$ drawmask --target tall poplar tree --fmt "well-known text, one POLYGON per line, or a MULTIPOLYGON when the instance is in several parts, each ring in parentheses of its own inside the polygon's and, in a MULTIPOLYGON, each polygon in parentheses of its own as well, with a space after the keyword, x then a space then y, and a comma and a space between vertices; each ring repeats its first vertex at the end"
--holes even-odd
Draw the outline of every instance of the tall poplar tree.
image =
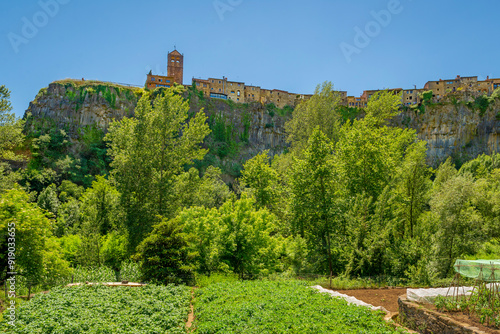
POLYGON ((106 137, 110 144, 110 154, 114 160, 110 166, 114 168, 112 174, 122 195, 122 205, 127 215, 126 224, 131 240, 132 251, 148 232, 151 232, 153 223, 158 221, 158 216, 170 218, 174 211, 172 207, 174 190, 173 183, 176 176, 182 172, 185 165, 191 163, 195 159, 202 159, 207 151, 199 146, 210 132, 204 112, 201 111, 188 121, 188 102, 170 88, 158 96, 152 101, 147 93, 140 99, 136 108, 134 118, 125 118, 118 122, 113 122, 106 137))

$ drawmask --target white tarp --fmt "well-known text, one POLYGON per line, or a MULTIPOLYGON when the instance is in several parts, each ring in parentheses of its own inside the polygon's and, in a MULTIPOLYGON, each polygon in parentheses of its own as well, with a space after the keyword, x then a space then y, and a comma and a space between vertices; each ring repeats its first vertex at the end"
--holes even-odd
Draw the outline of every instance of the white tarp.
POLYGON ((433 304, 437 296, 450 296, 457 295, 457 289, 458 291, 458 296, 467 296, 471 294, 473 287, 449 287, 445 288, 435 288, 407 289, 407 299, 414 302, 423 303, 433 304))
POLYGON ((380 310, 386 312, 384 313, 389 313, 384 307, 380 306, 376 307, 370 304, 369 304, 357 299, 357 298, 340 293, 339 292, 326 289, 318 285, 311 287, 318 290, 323 293, 327 293, 335 297, 339 297, 345 299, 349 304, 353 304, 370 308, 374 310, 380 310))

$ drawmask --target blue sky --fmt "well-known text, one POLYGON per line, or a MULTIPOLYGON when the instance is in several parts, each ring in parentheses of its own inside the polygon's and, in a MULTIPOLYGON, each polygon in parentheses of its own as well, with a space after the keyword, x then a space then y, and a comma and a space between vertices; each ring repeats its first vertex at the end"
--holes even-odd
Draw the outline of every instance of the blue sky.
POLYGON ((307 1, 221 0, 173 0, 135 1, 27 0, 9 1, 3 0, 0 15, 0 85, 5 84, 12 92, 11 100, 16 114, 21 117, 39 90, 55 80, 67 78, 82 78, 143 85, 150 68, 156 74, 166 72, 166 55, 175 45, 184 56, 184 83, 190 83, 192 77, 225 77, 270 89, 280 89, 298 93, 312 93, 316 85, 326 80, 332 81, 337 89, 347 90, 349 95, 360 95, 364 89, 422 87, 426 81, 472 75, 500 77, 499 61, 500 45, 496 26, 500 5, 498 1, 363 0, 357 1, 311 0, 307 1))

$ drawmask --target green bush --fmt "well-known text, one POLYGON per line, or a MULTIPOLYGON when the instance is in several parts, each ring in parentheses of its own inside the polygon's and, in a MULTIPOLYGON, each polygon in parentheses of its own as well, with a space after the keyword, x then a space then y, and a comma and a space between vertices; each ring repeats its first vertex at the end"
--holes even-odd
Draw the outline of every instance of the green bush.
POLYGON ((140 269, 144 276, 144 280, 153 282, 168 283, 177 283, 191 280, 191 273, 188 267, 188 245, 185 237, 182 232, 180 223, 178 219, 164 220, 155 226, 153 230, 142 242, 138 247, 138 252, 135 258, 142 264, 140 269))

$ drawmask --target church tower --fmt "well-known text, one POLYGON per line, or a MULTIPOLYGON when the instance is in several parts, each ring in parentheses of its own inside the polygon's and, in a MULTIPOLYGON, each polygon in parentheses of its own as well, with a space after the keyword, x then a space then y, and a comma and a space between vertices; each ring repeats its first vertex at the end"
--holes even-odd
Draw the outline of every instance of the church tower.
POLYGON ((172 77, 174 78, 174 82, 178 84, 183 84, 183 56, 184 55, 180 54, 176 49, 168 54, 167 72, 167 76, 172 77))

